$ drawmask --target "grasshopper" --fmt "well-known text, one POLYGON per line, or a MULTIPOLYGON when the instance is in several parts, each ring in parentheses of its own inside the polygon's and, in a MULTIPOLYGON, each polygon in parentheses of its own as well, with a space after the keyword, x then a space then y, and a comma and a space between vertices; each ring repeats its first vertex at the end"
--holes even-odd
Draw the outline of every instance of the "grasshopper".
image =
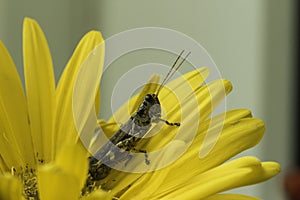
POLYGON ((120 126, 120 129, 108 140, 111 140, 98 150, 94 156, 89 158, 89 174, 93 181, 98 181, 107 177, 110 172, 112 167, 121 162, 126 161, 125 165, 130 161, 131 157, 130 152, 139 152, 144 153, 145 157, 145 162, 148 166, 151 163, 145 150, 136 149, 135 147, 137 144, 149 130, 153 123, 157 123, 161 121, 165 123, 170 126, 180 126, 180 123, 172 123, 168 121, 161 118, 161 109, 160 102, 158 97, 159 93, 165 84, 173 75, 176 72, 186 59, 190 53, 190 51, 184 58, 177 67, 175 67, 178 61, 181 57, 184 51, 184 49, 178 56, 171 68, 163 80, 155 94, 146 94, 142 102, 139 106, 137 110, 130 118, 127 122, 120 126))

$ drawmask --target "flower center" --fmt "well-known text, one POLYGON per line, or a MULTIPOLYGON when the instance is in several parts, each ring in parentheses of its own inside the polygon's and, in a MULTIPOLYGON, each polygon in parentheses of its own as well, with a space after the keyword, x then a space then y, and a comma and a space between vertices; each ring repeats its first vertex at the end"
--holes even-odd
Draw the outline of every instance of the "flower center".
POLYGON ((12 173, 20 179, 23 185, 23 194, 26 200, 39 200, 37 185, 37 181, 36 170, 28 167, 27 165, 24 170, 24 167, 17 171, 15 168, 12 168, 12 173))
POLYGON ((93 180, 90 174, 89 174, 86 181, 86 185, 83 187, 82 192, 82 196, 85 196, 89 194, 95 190, 100 189, 98 188, 102 188, 101 187, 98 182, 93 180))

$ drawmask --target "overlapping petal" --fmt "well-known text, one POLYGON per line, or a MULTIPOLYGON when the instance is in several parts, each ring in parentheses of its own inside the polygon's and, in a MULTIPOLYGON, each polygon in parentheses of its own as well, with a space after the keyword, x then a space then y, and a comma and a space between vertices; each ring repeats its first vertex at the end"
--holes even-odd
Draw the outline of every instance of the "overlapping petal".
POLYGON ((57 114, 56 121, 56 136, 55 149, 60 149, 62 144, 66 141, 70 141, 75 142, 78 138, 78 134, 73 121, 72 104, 73 90, 74 84, 77 78, 78 71, 87 57, 96 46, 103 42, 103 39, 100 32, 95 31, 91 31, 84 36, 77 46, 61 77, 56 91, 57 99, 57 106, 56 110, 57 114))
POLYGON ((71 200, 78 199, 87 177, 88 164, 86 152, 82 150, 80 146, 73 145, 71 146, 64 146, 58 154, 54 163, 46 165, 42 167, 38 170, 38 187, 40 194, 41 199, 50 200, 56 199, 59 200, 71 200))
POLYGON ((238 194, 216 194, 202 200, 259 200, 259 199, 254 197, 238 194))
POLYGON ((266 180, 276 175, 280 172, 280 168, 278 164, 273 162, 264 162, 262 163, 257 159, 253 157, 242 157, 212 169, 204 173, 198 175, 186 182, 184 186, 173 191, 167 195, 163 196, 173 199, 194 199, 196 198, 201 199, 223 191, 230 190, 230 189, 247 185, 258 183, 266 180))
POLYGON ((34 165, 35 161, 33 149, 32 144, 32 139, 28 123, 27 105, 21 81, 13 61, 3 43, 0 40, 0 70, 1 72, 0 81, 0 149, 3 165, 0 167, 4 170, 8 170, 17 163, 21 166, 25 166, 27 163, 31 166, 34 165))
MULTIPOLYGON (((208 129, 210 120, 203 123, 199 132, 191 145, 182 156, 168 167, 155 172, 146 174, 137 180, 138 176, 136 175, 131 176, 133 180, 129 180, 130 176, 126 177, 127 181, 118 183, 118 179, 122 180, 124 175, 118 174, 120 175, 113 174, 116 181, 115 185, 109 186, 117 190, 121 190, 128 186, 128 183, 133 186, 126 192, 131 195, 136 188, 143 187, 149 179, 160 180, 159 188, 153 187, 147 187, 149 191, 144 194, 167 194, 180 188, 183 187, 180 183, 184 184, 195 176, 219 165, 240 152, 253 146, 258 143, 262 136, 264 131, 264 127, 261 121, 256 119, 250 118, 251 114, 248 110, 235 110, 227 112, 226 119, 224 122, 224 129, 222 130, 222 134, 215 146, 213 150, 209 153, 207 157, 200 159, 199 154, 200 147, 204 137, 208 129), (164 173, 164 176, 160 175, 164 173), (233 148, 228 148, 229 146, 233 148)), ((222 119, 221 115, 213 117, 222 119)), ((211 129, 220 130, 212 126, 211 129)), ((130 199, 130 196, 126 197, 130 199)))
POLYGON ((26 88, 26 92, 28 107, 29 123, 30 125, 34 148, 38 158, 42 158, 47 162, 53 158, 51 145, 53 144, 54 125, 55 111, 55 82, 51 54, 45 37, 40 27, 37 22, 29 18, 25 18, 23 32, 23 47, 24 69, 26 88))
POLYGON ((106 192, 102 190, 95 190, 95 191, 88 195, 81 198, 81 200, 110 200, 114 197, 109 193, 111 192, 106 192))
POLYGON ((15 177, 9 174, 4 174, 6 175, 0 176, 0 199, 7 200, 24 200, 24 197, 22 196, 23 186, 22 188, 22 183, 15 177))

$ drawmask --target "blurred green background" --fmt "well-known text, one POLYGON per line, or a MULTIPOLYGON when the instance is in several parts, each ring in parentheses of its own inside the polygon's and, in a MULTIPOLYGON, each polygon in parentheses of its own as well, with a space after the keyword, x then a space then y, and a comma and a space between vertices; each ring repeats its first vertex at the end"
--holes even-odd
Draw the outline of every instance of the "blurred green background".
MULTIPOLYGON (((283 171, 279 176, 265 183, 236 190, 238 192, 245 193, 265 199, 280 200, 285 199, 283 189, 283 179, 286 171, 293 166, 293 115, 291 115, 293 108, 293 60, 295 43, 294 26, 294 3, 290 0, 263 0, 190 0, 182 1, 176 0, 154 1, 136 0, 121 1, 85 0, 58 0, 46 1, 28 0, 24 1, 12 0, 0 0, 0 37, 11 52, 21 76, 23 76, 21 46, 22 23, 25 16, 35 18, 41 25, 47 37, 52 54, 55 67, 56 80, 58 80, 66 63, 80 38, 88 31, 92 29, 100 30, 105 38, 132 28, 151 26, 168 28, 176 30, 188 35, 196 40, 205 47, 217 65, 223 77, 233 82, 234 89, 227 101, 228 109, 243 107, 251 109, 255 117, 263 119, 266 123, 266 133, 262 142, 255 148, 244 153, 244 155, 255 155, 263 160, 273 160, 281 163, 283 171)), ((129 65, 140 59, 138 56, 131 56, 121 64, 129 65)), ((121 76, 116 72, 115 77, 121 76)))

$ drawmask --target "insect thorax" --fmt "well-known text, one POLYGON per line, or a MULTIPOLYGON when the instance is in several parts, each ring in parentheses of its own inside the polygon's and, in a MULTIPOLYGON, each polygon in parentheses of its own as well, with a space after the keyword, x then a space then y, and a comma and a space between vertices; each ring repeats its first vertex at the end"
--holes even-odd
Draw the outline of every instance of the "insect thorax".
POLYGON ((153 122, 156 122, 159 117, 160 119, 161 115, 161 108, 159 100, 156 94, 147 94, 144 99, 142 103, 139 107, 137 111, 133 117, 136 124, 140 126, 145 126, 153 122))

